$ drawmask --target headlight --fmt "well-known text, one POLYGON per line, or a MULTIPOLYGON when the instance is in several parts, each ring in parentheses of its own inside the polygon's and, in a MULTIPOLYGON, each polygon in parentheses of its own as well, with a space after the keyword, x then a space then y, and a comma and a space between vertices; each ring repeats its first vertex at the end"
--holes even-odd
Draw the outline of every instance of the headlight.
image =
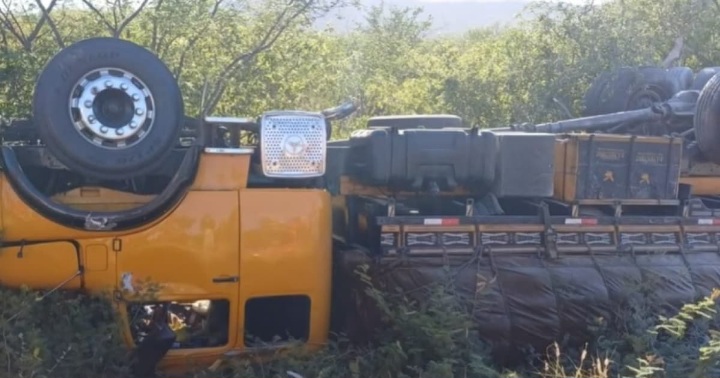
POLYGON ((325 120, 321 114, 296 111, 275 111, 264 113, 261 119, 260 128, 261 162, 264 175, 268 177, 287 178, 305 178, 321 176, 325 174, 326 158, 326 131, 325 120))

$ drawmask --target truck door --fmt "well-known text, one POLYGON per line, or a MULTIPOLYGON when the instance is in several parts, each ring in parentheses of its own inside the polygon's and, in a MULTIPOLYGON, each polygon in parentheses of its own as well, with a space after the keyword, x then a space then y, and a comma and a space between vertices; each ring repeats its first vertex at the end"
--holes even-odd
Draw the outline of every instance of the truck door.
POLYGON ((212 191, 191 191, 176 209, 166 219, 142 232, 117 238, 113 244, 116 255, 118 289, 124 299, 119 302, 126 309, 129 332, 135 345, 143 333, 141 319, 153 316, 153 311, 167 310, 166 317, 178 338, 160 365, 169 368, 192 361, 201 364, 212 363, 218 356, 235 347, 236 341, 239 276, 239 212, 237 191, 216 190, 212 191), (158 290, 157 294, 147 293, 148 288, 158 290))

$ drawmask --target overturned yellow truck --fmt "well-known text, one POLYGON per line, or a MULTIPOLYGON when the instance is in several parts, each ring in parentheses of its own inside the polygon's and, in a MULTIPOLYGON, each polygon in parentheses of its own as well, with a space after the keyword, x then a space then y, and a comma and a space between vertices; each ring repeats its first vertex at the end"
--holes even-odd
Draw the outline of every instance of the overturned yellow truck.
POLYGON ((127 346, 141 351, 135 373, 145 377, 157 370, 182 371, 188 362, 210 365, 221 357, 283 348, 291 338, 318 348, 329 339, 332 314, 338 329, 359 337, 374 324, 353 284, 353 271, 359 264, 369 264, 377 279, 387 286, 413 290, 440 279, 444 267, 452 267, 459 295, 472 299, 472 311, 483 338, 497 347, 518 343, 543 346, 565 335, 581 338, 588 322, 596 316, 609 317, 633 284, 652 283, 655 292, 671 304, 684 304, 720 286, 720 186, 713 170, 720 161, 720 76, 712 76, 698 91, 675 70, 628 70, 638 80, 607 79, 590 91, 606 93, 613 83, 634 83, 609 98, 629 100, 602 114, 546 124, 487 129, 465 126, 459 117, 448 115, 376 117, 348 139, 331 141, 332 122, 356 111, 352 102, 320 112, 269 111, 255 118, 206 117, 198 120, 185 115, 180 89, 166 66, 148 51, 123 39, 93 38, 69 45, 48 62, 37 81, 31 119, 13 121, 3 129, 0 218, 2 233, 0 281, 4 286, 78 290, 95 293, 111 290, 125 325, 127 346), (186 324, 181 336, 169 327, 178 320, 186 324), (145 281, 159 285, 150 297, 145 295, 145 281))

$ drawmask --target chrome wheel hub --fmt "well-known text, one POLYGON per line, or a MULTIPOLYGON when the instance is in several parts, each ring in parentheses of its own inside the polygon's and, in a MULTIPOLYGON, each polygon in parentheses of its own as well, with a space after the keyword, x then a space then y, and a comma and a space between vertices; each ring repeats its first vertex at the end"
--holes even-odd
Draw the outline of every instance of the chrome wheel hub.
POLYGON ((107 148, 117 149, 129 147, 141 141, 153 127, 154 119, 154 99, 152 94, 141 80, 127 71, 109 68, 91 71, 78 81, 74 87, 69 99, 70 113, 76 128, 81 135, 94 144, 107 148))

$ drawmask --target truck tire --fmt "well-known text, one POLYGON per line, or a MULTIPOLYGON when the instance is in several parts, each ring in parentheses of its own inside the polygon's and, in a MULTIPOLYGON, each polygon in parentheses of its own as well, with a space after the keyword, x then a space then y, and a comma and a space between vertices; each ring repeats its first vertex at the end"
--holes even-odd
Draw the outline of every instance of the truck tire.
POLYGON ((694 79, 694 73, 692 69, 688 67, 674 67, 669 69, 668 70, 668 74, 677 86, 677 92, 690 89, 693 83, 694 79))
POLYGON ((720 67, 706 67, 698 71, 691 86, 691 89, 700 91, 713 76, 718 72, 720 72, 720 67))
POLYGON ((150 51, 129 41, 113 38, 100 37, 82 40, 60 51, 45 66, 36 83, 33 101, 33 120, 43 141, 51 153, 70 170, 95 179, 118 180, 141 176, 159 167, 178 141, 184 117, 184 104, 179 86, 167 66, 150 51))
POLYGON ((683 70, 672 71, 657 67, 623 67, 617 70, 603 73, 596 78, 584 96, 584 107, 583 116, 589 116, 614 113, 629 110, 639 109, 650 106, 652 103, 664 101, 685 88, 683 79, 680 79, 683 70))
POLYGON ((714 163, 720 164, 720 72, 710 78, 700 93, 697 103, 694 124, 695 140, 696 140, 700 151, 705 158, 714 163))

